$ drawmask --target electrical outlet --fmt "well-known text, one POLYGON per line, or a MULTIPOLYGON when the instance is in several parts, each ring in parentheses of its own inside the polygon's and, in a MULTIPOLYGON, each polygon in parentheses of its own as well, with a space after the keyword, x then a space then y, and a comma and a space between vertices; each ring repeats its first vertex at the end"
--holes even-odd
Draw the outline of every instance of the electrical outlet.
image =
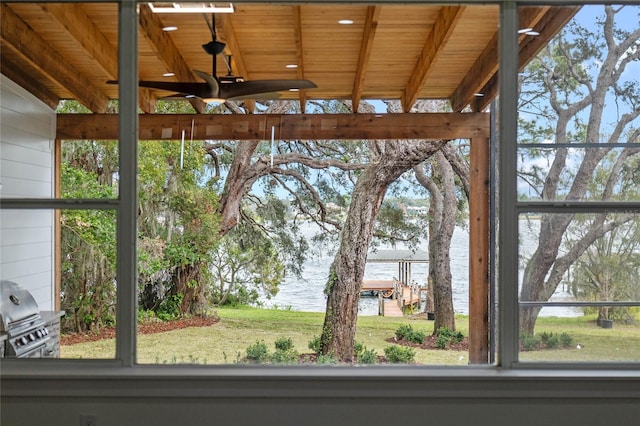
POLYGON ((94 415, 81 415, 80 418, 80 426, 97 426, 97 417, 94 415))

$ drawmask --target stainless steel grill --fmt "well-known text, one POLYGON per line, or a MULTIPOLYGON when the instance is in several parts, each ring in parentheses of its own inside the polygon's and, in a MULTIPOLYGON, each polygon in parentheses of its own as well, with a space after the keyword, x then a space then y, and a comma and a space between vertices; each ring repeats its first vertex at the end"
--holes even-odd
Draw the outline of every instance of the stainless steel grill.
POLYGON ((50 338, 48 329, 45 322, 42 318, 36 302, 31 293, 16 283, 9 281, 0 281, 0 333, 6 337, 4 351, 4 357, 35 358, 45 356, 50 338))

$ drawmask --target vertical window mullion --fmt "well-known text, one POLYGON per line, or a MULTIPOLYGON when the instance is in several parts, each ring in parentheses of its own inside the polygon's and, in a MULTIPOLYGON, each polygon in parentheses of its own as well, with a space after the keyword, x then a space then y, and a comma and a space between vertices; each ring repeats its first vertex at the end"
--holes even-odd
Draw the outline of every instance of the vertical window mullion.
POLYGON ((119 202, 117 218, 117 314, 116 357, 126 366, 134 365, 136 358, 136 320, 137 316, 136 297, 136 251, 137 229, 136 225, 137 185, 137 154, 138 120, 137 112, 138 96, 137 84, 138 74, 137 47, 137 30, 138 24, 136 0, 120 0, 119 7, 118 46, 119 112, 119 202))
POLYGON ((498 294, 499 313, 498 330, 498 364, 509 369, 518 359, 519 321, 518 296, 518 231, 516 167, 517 163, 517 81, 519 54, 517 38, 518 24, 518 5, 514 2, 501 3, 500 16, 499 43, 499 185, 499 217, 498 294))

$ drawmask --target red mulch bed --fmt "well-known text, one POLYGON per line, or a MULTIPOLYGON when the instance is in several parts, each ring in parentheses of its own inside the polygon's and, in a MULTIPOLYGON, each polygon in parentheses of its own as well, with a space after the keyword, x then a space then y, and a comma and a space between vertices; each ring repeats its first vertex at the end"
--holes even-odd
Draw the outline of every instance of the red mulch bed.
MULTIPOLYGON (((217 323, 219 319, 215 317, 196 316, 170 321, 151 321, 139 324, 137 330, 138 334, 150 334, 168 331, 190 327, 203 327, 210 326, 217 323)), ((115 338, 115 327, 105 327, 95 332, 63 334, 61 337, 61 345, 69 345, 100 340, 104 339, 115 338)))
POLYGON ((404 346, 408 346, 421 349, 436 350, 468 351, 469 345, 468 338, 466 337, 460 342, 456 343, 452 343, 448 344, 446 348, 442 349, 438 348, 436 345, 437 336, 428 335, 423 343, 419 344, 404 340, 400 340, 395 337, 384 339, 388 342, 404 346))

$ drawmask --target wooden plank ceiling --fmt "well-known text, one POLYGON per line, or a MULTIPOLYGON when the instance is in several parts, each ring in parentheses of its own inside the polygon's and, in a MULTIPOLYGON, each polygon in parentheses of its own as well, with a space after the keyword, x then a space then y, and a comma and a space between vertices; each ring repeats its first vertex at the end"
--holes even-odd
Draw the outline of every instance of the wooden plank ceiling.
MULTIPOLYGON (((231 60, 233 73, 246 79, 310 79, 319 87, 311 90, 281 93, 281 99, 299 99, 303 108, 307 101, 315 99, 351 100, 356 107, 364 99, 400 99, 406 113, 418 99, 444 99, 449 101, 453 111, 460 111, 468 106, 477 111, 486 107, 497 91, 498 52, 497 47, 498 7, 494 5, 452 6, 424 5, 401 5, 307 4, 301 5, 245 4, 239 3, 232 14, 216 14, 217 39, 226 43, 225 53, 231 60), (351 25, 338 24, 343 19, 354 21, 351 25), (286 68, 293 63, 298 68, 286 68)), ((105 83, 117 78, 117 4, 13 3, 1 3, 0 42, 1 72, 53 107, 62 99, 76 99, 94 112, 107 112, 109 100, 118 98, 117 86, 105 83)), ((155 14, 144 2, 140 7, 139 46, 139 74, 143 80, 200 81, 191 70, 212 70, 211 57, 200 47, 212 38, 203 14, 155 14), (169 26, 177 27, 176 31, 162 31, 169 26)), ((525 65, 568 20, 575 12, 575 8, 555 7, 523 7, 520 12, 521 28, 533 28, 539 35, 520 35, 521 66, 525 65)), ((145 113, 155 112, 156 100, 168 92, 140 89, 140 107, 145 113)), ((219 55, 216 67, 219 77, 227 73, 224 57, 219 55)), ((204 103, 194 99, 192 103, 198 112, 205 112, 204 103)))

